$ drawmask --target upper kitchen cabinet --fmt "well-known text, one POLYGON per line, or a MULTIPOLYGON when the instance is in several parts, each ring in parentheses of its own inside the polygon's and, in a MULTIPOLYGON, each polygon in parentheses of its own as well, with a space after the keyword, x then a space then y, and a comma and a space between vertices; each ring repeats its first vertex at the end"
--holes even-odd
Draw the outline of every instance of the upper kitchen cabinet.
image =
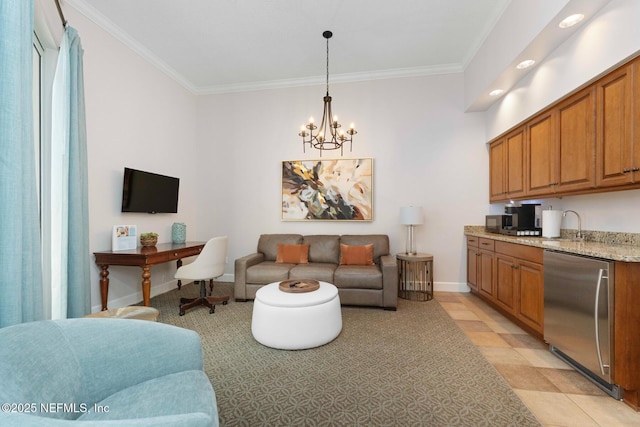
POLYGON ((527 122, 525 126, 526 130, 527 140, 526 146, 527 154, 526 172, 527 174, 527 195, 534 196, 550 194, 554 193, 557 182, 557 154, 556 115, 554 111, 547 111, 527 122))
POLYGON ((490 146, 490 198, 492 202, 505 200, 515 198, 522 198, 525 194, 525 152, 524 148, 525 138, 525 132, 523 126, 499 140, 493 142, 490 146))
POLYGON ((490 143, 490 203, 497 202, 561 196, 640 188, 640 58, 636 58, 545 109, 490 143))
POLYGON ((528 122, 526 126, 528 130, 528 188, 527 195, 532 196, 555 195, 559 193, 575 191, 595 187, 595 89, 588 88, 573 95, 556 106, 528 122))
POLYGON ((595 87, 588 87, 565 100, 557 106, 558 124, 557 134, 558 140, 557 148, 555 154, 557 162, 555 192, 568 192, 593 188, 596 182, 595 175, 596 142, 595 115, 595 87))
POLYGON ((638 126, 638 120, 640 116, 640 62, 636 61, 634 63, 623 67, 609 74, 596 83, 597 97, 597 185, 610 187, 630 185, 640 180, 640 147, 638 129, 634 132, 633 125, 638 126), (637 106, 634 113, 633 109, 633 103, 637 106), (632 117, 635 112, 636 120, 632 117))

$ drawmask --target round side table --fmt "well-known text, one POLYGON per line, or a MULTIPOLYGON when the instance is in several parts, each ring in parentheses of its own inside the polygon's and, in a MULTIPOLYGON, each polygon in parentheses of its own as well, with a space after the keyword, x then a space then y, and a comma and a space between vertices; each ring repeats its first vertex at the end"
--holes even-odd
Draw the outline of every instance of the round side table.
POLYGON ((398 262, 399 286, 398 295, 400 298, 418 301, 430 301, 433 297, 433 258, 432 254, 420 253, 415 254, 399 253, 395 256, 398 262))

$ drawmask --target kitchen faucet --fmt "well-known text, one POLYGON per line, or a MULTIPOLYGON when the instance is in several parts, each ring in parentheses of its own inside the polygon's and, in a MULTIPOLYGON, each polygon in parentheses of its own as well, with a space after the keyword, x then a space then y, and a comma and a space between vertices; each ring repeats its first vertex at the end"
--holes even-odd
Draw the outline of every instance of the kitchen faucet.
POLYGON ((584 237, 581 227, 581 220, 580 216, 576 211, 572 210, 565 210, 562 215, 564 216, 562 217, 566 217, 566 214, 570 212, 575 214, 577 216, 578 222, 578 230, 576 234, 576 239, 583 239, 584 237))

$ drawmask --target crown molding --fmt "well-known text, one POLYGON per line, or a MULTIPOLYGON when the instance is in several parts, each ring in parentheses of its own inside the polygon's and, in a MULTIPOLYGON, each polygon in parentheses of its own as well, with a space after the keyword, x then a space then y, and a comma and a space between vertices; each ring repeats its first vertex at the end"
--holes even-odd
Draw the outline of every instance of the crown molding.
POLYGON ((197 93, 197 89, 186 79, 178 72, 130 36, 123 30, 90 5, 83 0, 65 0, 65 4, 68 4, 108 33, 144 59, 164 73, 190 92, 197 93))
MULTIPOLYGON (((432 75, 458 73, 463 72, 463 67, 459 64, 448 64, 429 67, 418 67, 398 69, 394 69, 365 72, 338 74, 332 74, 330 77, 330 84, 343 83, 350 83, 377 80, 411 77, 419 77, 432 75)), ((326 76, 314 76, 312 77, 252 82, 204 87, 200 87, 196 89, 195 93, 199 95, 219 94, 228 93, 267 90, 322 85, 326 84, 326 76)))

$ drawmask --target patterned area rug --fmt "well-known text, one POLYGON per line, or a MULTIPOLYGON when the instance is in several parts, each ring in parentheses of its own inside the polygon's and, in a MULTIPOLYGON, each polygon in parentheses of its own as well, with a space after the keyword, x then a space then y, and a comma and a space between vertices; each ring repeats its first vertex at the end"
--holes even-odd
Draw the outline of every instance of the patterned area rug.
MULTIPOLYGON (((343 330, 336 340, 319 348, 295 351, 285 351, 268 348, 256 342, 251 335, 252 302, 233 302, 217 306, 213 315, 204 306, 190 310, 182 317, 178 315, 178 301, 180 297, 198 296, 198 287, 191 284, 152 298, 151 305, 160 310, 159 321, 197 331, 202 336, 205 359, 205 370, 216 390, 221 426, 535 426, 540 425, 505 381, 486 360, 436 301, 418 302, 399 300, 398 310, 394 312, 374 308, 342 307, 343 330)), ((232 294, 231 284, 221 283, 215 285, 214 294, 232 294)))

